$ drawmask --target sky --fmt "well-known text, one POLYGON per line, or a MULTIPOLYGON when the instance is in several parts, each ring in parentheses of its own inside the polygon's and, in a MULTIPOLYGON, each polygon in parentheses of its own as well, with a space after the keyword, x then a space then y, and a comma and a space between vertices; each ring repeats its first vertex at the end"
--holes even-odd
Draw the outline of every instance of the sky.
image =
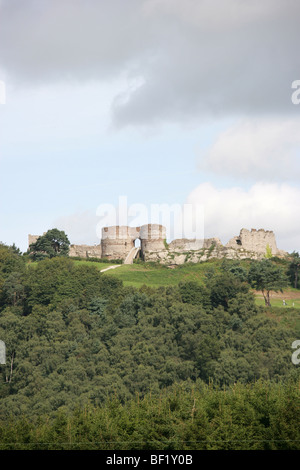
POLYGON ((153 218, 153 205, 194 207, 203 213, 203 234, 206 238, 216 236, 225 244, 243 228, 262 228, 275 231, 278 248, 289 252, 300 251, 300 109, 299 0, 71 0, 0 0, 0 241, 10 245, 14 243, 24 252, 28 246, 28 234, 41 234, 54 226, 66 232, 71 243, 98 244, 102 225, 106 225, 104 207, 119 208, 120 200, 126 200, 130 215, 128 224, 156 222, 153 218), (143 208, 141 217, 133 217, 138 207, 143 208))

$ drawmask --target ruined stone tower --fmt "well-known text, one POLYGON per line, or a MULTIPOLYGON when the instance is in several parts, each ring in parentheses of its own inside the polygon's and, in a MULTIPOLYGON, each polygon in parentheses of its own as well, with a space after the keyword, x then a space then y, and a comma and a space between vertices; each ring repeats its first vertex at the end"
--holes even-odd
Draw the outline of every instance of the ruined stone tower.
POLYGON ((134 245, 135 240, 139 238, 139 227, 135 228, 130 227, 126 226, 113 226, 102 228, 102 237, 101 241, 102 251, 102 257, 109 259, 125 259, 134 245))
POLYGON ((154 224, 148 224, 140 227, 117 226, 105 227, 102 230, 102 237, 101 241, 102 251, 102 257, 109 259, 125 259, 135 245, 136 240, 140 240, 140 255, 143 259, 147 252, 154 252, 164 250, 164 241, 166 237, 166 230, 162 225, 154 224))
POLYGON ((141 251, 142 258, 146 259, 145 258, 149 252, 158 252, 165 249, 166 231, 165 227, 161 225, 157 224, 148 224, 140 227, 141 251))
POLYGON ((266 254, 267 247, 269 247, 271 251, 273 256, 277 255, 279 252, 278 248, 277 248, 275 236, 273 231, 267 231, 263 229, 255 230, 257 229, 246 230, 248 229, 243 228, 240 232, 239 236, 234 237, 227 243, 226 247, 230 248, 239 249, 244 249, 245 251, 252 252, 259 254, 266 254))

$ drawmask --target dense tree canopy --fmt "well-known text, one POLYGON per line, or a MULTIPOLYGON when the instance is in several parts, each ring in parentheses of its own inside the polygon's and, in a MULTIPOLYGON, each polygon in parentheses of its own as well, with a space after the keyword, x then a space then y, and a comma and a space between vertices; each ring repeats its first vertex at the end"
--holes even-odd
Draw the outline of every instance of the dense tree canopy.
POLYGON ((56 256, 67 256, 69 252, 70 241, 64 231, 61 231, 56 228, 49 230, 43 235, 38 238, 36 242, 30 245, 29 250, 33 259, 41 259, 45 257, 52 258, 56 256))
POLYGON ((240 381, 244 383, 261 378, 272 378, 276 380, 294 370, 290 358, 290 345, 295 338, 295 330, 268 317, 257 306, 247 284, 232 273, 211 275, 204 286, 181 282, 180 286, 155 289, 124 287, 117 278, 100 273, 96 267, 76 263, 69 258, 55 257, 27 267, 26 275, 8 271, 2 287, 2 305, 0 319, 0 336, 7 346, 7 364, 2 369, 3 382, 0 386, 3 413, 21 413, 25 411, 50 413, 63 407, 68 409, 90 402, 100 405, 115 389, 122 401, 138 393, 143 394, 150 390, 155 391, 188 380, 213 381, 221 386, 240 381))
POLYGON ((295 289, 299 287, 299 282, 300 262, 300 257, 299 253, 294 251, 290 256, 291 256, 291 261, 289 269, 289 273, 291 281, 295 289))
MULTIPOLYGON (((6 364, 0 366, 0 442, 32 442, 40 436, 47 442, 65 442, 70 422, 79 432, 83 416, 81 410, 85 407, 92 407, 99 424, 95 428, 91 421, 84 421, 90 442, 98 431, 107 436, 107 429, 101 420, 108 418, 115 428, 111 431, 118 440, 123 432, 134 440, 138 436, 149 444, 148 433, 155 442, 154 431, 159 441, 168 435, 185 440, 201 440, 201 432, 208 441, 212 422, 216 424, 232 437, 247 432, 243 426, 243 419, 249 423, 253 419, 252 435, 264 439, 288 438, 289 434, 276 430, 281 411, 295 413, 289 406, 283 390, 282 403, 273 391, 276 384, 290 383, 297 371, 291 360, 291 343, 300 336, 299 324, 296 320, 296 310, 275 319, 267 313, 268 309, 257 306, 243 267, 236 263, 224 263, 220 270, 210 270, 203 282, 182 281, 178 286, 154 288, 145 286, 141 288, 125 287, 121 281, 108 273, 100 273, 96 264, 77 263, 67 257, 56 256, 34 263, 25 263, 26 259, 14 247, 0 246, 0 338, 6 344, 6 364), (193 410, 187 395, 183 394, 181 401, 174 389, 189 390, 189 394, 197 386, 199 393, 192 420, 186 421, 188 405, 193 410), (259 381, 268 384, 273 401, 262 402, 259 389, 248 396, 247 385, 259 381), (152 403, 154 407, 141 408, 140 425, 130 421, 131 410, 138 414, 135 399, 145 403, 152 403), (165 421, 160 422, 159 409, 173 416, 174 436, 165 421), (241 401, 235 401, 231 393, 224 395, 222 390, 231 390, 237 383, 241 389, 241 401), (159 399, 169 389, 173 390, 161 409, 159 399), (236 425, 236 432, 227 428, 228 415, 236 425), (7 426, 12 416, 17 420, 11 436, 11 427, 7 426), (212 384, 217 393, 213 396, 208 393, 212 384), (30 426, 36 426, 36 431, 30 431, 30 438, 26 433, 30 426), (273 424, 262 424, 262 420, 269 420, 272 415, 273 424), (120 415, 120 421, 114 421, 112 412, 120 415), (22 420, 25 415, 31 422, 25 426, 22 420), (227 416, 223 408, 228 398, 227 416), (222 395, 225 401, 220 404, 222 395)), ((284 284, 275 277, 283 272, 273 261, 267 260, 250 264, 249 277, 258 289, 267 275, 268 283, 263 288, 278 288, 284 284)))

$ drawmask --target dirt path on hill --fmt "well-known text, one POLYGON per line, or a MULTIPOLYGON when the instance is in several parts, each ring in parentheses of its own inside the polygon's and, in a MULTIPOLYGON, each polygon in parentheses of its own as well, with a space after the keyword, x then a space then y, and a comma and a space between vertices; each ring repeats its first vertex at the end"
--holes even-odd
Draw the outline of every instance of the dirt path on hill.
POLYGON ((122 265, 114 265, 112 266, 111 266, 107 268, 101 270, 100 272, 104 272, 110 270, 110 269, 114 269, 121 266, 122 265))

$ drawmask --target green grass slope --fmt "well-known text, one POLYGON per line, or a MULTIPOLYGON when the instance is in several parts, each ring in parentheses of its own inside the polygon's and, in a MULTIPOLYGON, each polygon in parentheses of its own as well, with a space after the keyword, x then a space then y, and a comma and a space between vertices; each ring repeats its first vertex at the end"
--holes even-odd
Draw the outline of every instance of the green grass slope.
MULTIPOLYGON (((198 282, 203 285, 206 276, 212 273, 221 272, 222 260, 212 259, 205 262, 199 263, 188 263, 178 266, 169 267, 155 263, 146 263, 140 262, 129 265, 122 265, 114 269, 106 271, 103 275, 108 276, 112 276, 121 280, 125 286, 131 286, 139 288, 145 285, 155 288, 163 286, 172 286, 177 285, 181 282, 194 281, 198 282)), ((272 307, 300 308, 300 291, 290 287, 282 292, 272 293, 271 298, 272 307), (286 306, 283 305, 283 300, 286 300, 286 306)), ((74 260, 75 264, 84 263, 95 266, 101 271, 115 265, 113 264, 82 260, 74 260)), ((264 300, 260 292, 256 292, 256 300, 258 305, 264 305, 264 300)), ((249 260, 242 260, 240 263, 246 270, 250 262, 249 260)))

